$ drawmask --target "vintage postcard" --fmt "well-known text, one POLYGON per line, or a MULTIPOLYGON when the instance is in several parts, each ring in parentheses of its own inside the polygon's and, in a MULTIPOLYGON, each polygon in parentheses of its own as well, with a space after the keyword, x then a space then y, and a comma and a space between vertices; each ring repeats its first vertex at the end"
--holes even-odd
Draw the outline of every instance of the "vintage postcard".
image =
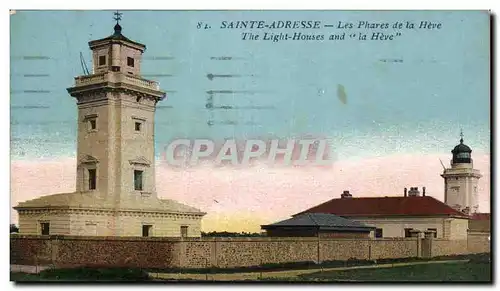
POLYGON ((191 10, 163 11, 102 10, 42 11, 10 10, 10 73, 11 186, 10 197, 10 272, 12 282, 45 281, 237 282, 457 282, 492 282, 490 253, 491 83, 491 16, 489 11, 346 11, 324 10, 215 11, 191 10))

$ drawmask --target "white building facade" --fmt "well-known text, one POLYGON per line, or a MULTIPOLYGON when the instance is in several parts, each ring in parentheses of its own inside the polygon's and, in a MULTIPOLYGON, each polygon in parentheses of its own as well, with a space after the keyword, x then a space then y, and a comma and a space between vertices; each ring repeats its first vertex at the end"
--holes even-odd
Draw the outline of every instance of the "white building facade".
POLYGON ((377 229, 371 233, 371 237, 378 238, 403 238, 413 236, 412 232, 418 232, 421 234, 425 234, 425 232, 432 232, 433 237, 436 238, 454 240, 466 240, 469 219, 462 217, 436 216, 423 217, 415 216, 401 216, 397 217, 356 217, 351 219, 361 222, 367 225, 374 225, 377 229))

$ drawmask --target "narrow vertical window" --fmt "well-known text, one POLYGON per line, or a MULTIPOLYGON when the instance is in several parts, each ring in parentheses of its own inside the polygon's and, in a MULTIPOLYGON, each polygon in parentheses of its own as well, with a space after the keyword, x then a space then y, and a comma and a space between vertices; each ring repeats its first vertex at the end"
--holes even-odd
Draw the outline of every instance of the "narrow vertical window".
POLYGON ((151 233, 152 225, 143 225, 142 228, 142 235, 143 237, 147 237, 151 236, 151 233))
POLYGON ((135 131, 141 131, 141 123, 139 122, 135 122, 135 131))
POLYGON ((89 176, 89 190, 95 190, 96 188, 96 169, 90 169, 88 170, 89 176))
POLYGON ((97 126, 96 121, 96 119, 89 119, 89 130, 96 130, 97 126))
POLYGON ((135 190, 143 190, 143 171, 138 170, 134 170, 134 186, 135 190))
POLYGON ((382 238, 383 236, 383 229, 379 228, 378 227, 375 231, 375 238, 382 238))
POLYGON ((40 222, 41 234, 42 235, 49 235, 50 233, 50 223, 46 222, 42 222, 41 224, 40 222))
POLYGON ((89 131, 93 131, 97 130, 97 114, 92 114, 85 116, 85 117, 83 121, 84 123, 86 122, 88 132, 89 131))
POLYGON ((102 66, 106 64, 106 56, 99 56, 99 66, 102 66))
POLYGON ((127 57, 127 65, 130 67, 134 67, 134 59, 130 57, 127 57))

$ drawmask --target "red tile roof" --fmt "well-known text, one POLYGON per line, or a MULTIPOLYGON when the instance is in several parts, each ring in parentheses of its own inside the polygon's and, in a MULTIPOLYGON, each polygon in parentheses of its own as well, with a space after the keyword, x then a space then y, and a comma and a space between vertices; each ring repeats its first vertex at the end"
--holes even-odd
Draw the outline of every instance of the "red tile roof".
POLYGON ((451 216, 468 218, 468 216, 460 212, 455 210, 444 203, 430 196, 422 196, 400 197, 384 197, 344 198, 334 199, 304 211, 300 213, 327 213, 349 217, 362 217, 385 216, 399 216, 403 215, 410 216, 451 216))
POLYGON ((475 213, 470 217, 474 220, 490 220, 491 218, 491 214, 489 213, 475 213))

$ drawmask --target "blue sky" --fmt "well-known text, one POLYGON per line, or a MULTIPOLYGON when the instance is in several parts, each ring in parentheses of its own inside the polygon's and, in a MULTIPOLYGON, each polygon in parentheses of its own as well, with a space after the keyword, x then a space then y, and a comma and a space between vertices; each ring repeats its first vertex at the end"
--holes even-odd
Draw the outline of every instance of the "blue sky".
MULTIPOLYGON (((243 139, 266 136, 285 138, 307 134, 328 137, 337 156, 342 159, 403 153, 417 154, 434 153, 448 153, 458 141, 461 126, 467 143, 476 151, 489 152, 490 135, 489 16, 486 12, 472 11, 359 12, 329 11, 123 11, 123 35, 148 46, 144 57, 174 57, 167 60, 144 59, 142 74, 171 74, 171 77, 154 77, 165 91, 174 91, 160 105, 173 107, 157 109, 155 135, 157 149, 162 148, 173 138, 232 138, 243 139), (372 22, 412 21, 417 23, 423 20, 442 23, 441 30, 405 31, 395 40, 382 42, 345 40, 336 42, 286 41, 278 42, 241 40, 241 30, 217 29, 221 21, 254 20, 318 20, 328 23, 366 20, 372 22), (207 90, 254 90, 256 94, 214 95, 214 103, 222 105, 275 107, 266 110, 212 111, 206 109, 207 90), (239 74, 245 77, 207 79, 209 74, 239 74), (208 120, 221 121, 238 121, 236 125, 207 125, 208 120), (340 102, 337 93, 339 85, 346 91, 347 104, 340 102), (211 57, 231 56, 239 59, 230 61, 216 61, 211 57), (200 30, 195 27, 201 21, 214 27, 208 30, 200 30), (401 62, 383 62, 384 58, 401 60, 401 62)), ((105 37, 113 33, 112 11, 18 11, 11 19, 11 92, 11 154, 14 159, 47 157, 74 156, 76 149, 76 103, 65 90, 73 84, 73 77, 83 74, 78 56, 82 51, 90 67, 89 40, 105 37), (49 56, 50 60, 23 60, 22 56, 49 56), (48 94, 23 93, 22 90, 47 90, 48 94), (28 78, 23 74, 48 74, 48 77, 28 78)), ((322 27, 317 33, 328 34, 337 30, 322 27)))

